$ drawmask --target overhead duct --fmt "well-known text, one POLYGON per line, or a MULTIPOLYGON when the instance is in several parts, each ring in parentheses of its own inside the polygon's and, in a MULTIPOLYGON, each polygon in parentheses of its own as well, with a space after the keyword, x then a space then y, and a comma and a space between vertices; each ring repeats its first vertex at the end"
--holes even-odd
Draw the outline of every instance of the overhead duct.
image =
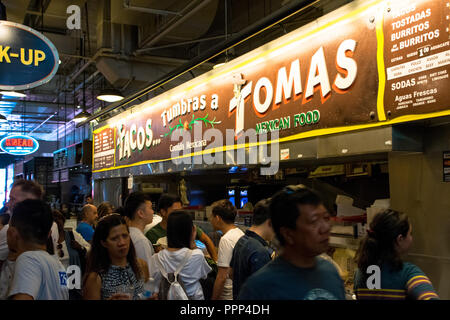
MULTIPOLYGON (((103 0, 98 13, 97 26, 97 47, 111 49, 109 54, 102 53, 94 57, 97 68, 114 87, 118 89, 125 87, 129 92, 136 91, 175 69, 186 62, 186 60, 143 56, 133 57, 132 53, 139 48, 139 39, 145 39, 150 31, 156 33, 159 28, 164 28, 165 22, 160 15, 125 9, 123 0, 103 0)), ((181 33, 183 40, 191 40, 200 37, 207 32, 217 13, 218 0, 186 1, 173 0, 163 1, 141 1, 133 0, 128 2, 133 7, 180 12, 185 15, 176 17, 183 19, 189 16, 189 19, 195 19, 195 24, 185 21, 181 24, 183 32, 175 28, 166 34, 181 33), (190 12, 185 12, 184 8, 197 9, 192 3, 208 2, 190 17, 190 12)), ((179 79, 179 83, 173 83, 174 86, 193 78, 187 74, 185 79, 179 79)), ((169 21, 174 15, 166 17, 169 21)))

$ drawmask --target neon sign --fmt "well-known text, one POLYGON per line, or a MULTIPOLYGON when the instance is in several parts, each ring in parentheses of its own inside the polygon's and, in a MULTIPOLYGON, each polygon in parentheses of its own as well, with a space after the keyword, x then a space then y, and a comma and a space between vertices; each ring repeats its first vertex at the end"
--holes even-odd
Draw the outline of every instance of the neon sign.
POLYGON ((37 151, 39 147, 39 144, 37 140, 30 136, 24 135, 11 135, 13 136, 8 136, 0 140, 0 149, 9 154, 14 155, 26 155, 31 154, 37 151))

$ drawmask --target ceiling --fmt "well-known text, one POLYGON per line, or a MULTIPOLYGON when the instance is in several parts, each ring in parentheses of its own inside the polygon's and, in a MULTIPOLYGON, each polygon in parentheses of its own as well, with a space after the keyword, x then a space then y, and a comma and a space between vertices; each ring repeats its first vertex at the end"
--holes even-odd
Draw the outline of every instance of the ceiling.
MULTIPOLYGON (((20 99, 4 95, 0 101, 0 113, 7 117, 9 123, 0 125, 0 137, 14 133, 29 133, 38 140, 58 141, 58 148, 64 147, 88 137, 89 127, 75 129, 73 117, 84 109, 93 114, 106 107, 106 103, 100 101, 95 98, 102 89, 115 88, 125 95, 130 95, 146 87, 171 71, 242 29, 260 20, 290 2, 286 0, 91 0, 0 0, 6 6, 7 20, 26 25, 42 33, 51 40, 59 52, 60 62, 58 71, 54 78, 46 84, 26 91, 27 97, 20 99), (70 14, 65 12, 70 5, 77 5, 81 10, 81 30, 68 30, 66 23, 70 14), (81 130, 84 134, 76 133, 81 130)), ((296 16, 227 51, 227 59, 236 57, 303 25, 351 0, 323 0, 296 16)), ((146 98, 148 99, 212 69, 213 65, 225 59, 223 54, 149 93, 146 98)), ((105 117, 113 116, 113 111, 105 117)))

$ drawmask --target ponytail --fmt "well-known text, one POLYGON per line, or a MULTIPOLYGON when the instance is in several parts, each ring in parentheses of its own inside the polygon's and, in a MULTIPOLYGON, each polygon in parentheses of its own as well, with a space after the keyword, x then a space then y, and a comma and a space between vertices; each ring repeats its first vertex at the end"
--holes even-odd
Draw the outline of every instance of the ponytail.
POLYGON ((381 267, 381 265, 386 263, 394 270, 399 270, 402 268, 403 264, 400 257, 397 252, 395 246, 398 235, 406 236, 409 230, 410 226, 409 220, 406 214, 400 213, 396 211, 388 209, 376 215, 370 225, 367 236, 362 241, 356 255, 356 261, 359 269, 365 278, 367 268, 371 265, 376 265, 381 267))

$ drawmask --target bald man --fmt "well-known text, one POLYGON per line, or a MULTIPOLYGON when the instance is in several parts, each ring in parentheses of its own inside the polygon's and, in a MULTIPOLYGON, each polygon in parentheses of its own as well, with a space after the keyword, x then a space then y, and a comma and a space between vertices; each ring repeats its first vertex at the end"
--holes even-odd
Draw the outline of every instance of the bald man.
POLYGON ((94 225, 96 221, 98 216, 97 213, 97 209, 94 205, 88 204, 86 204, 82 209, 82 220, 78 225, 76 231, 82 235, 84 239, 90 243, 91 243, 93 237, 94 231, 93 225, 94 225))

